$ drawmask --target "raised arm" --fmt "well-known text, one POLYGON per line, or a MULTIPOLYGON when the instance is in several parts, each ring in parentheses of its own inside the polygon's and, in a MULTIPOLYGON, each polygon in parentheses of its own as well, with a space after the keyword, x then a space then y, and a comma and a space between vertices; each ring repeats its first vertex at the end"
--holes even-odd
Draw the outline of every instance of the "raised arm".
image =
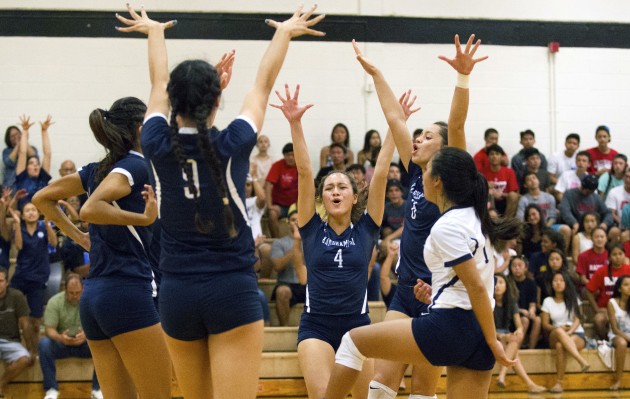
POLYGON ((30 117, 23 115, 20 118, 22 128, 22 132, 20 140, 18 144, 19 148, 18 153, 18 158, 16 168, 16 176, 23 172, 26 168, 29 144, 28 145, 29 135, 29 129, 35 124, 30 122, 30 117))
POLYGON ((0 198, 0 237, 6 241, 11 241, 11 230, 7 221, 7 211, 11 201, 11 190, 8 186, 2 189, 2 195, 0 198))
POLYGON ((149 69, 151 85, 151 90, 149 100, 147 107, 147 115, 157 112, 168 116, 169 110, 168 94, 166 90, 169 78, 167 53, 165 42, 164 30, 176 25, 178 21, 174 20, 163 23, 151 20, 142 6, 140 15, 137 14, 129 4, 127 4, 128 11, 132 19, 128 19, 116 14, 116 18, 127 27, 116 27, 117 30, 123 32, 140 32, 148 35, 148 47, 149 69))
POLYGON ((42 159, 41 166, 46 172, 46 173, 50 174, 51 154, 51 147, 49 137, 48 129, 53 123, 51 114, 47 116, 44 122, 40 122, 42 143, 43 149, 43 155, 42 159))
POLYGON ((283 105, 271 105, 272 107, 280 109, 290 124, 295 160, 298 173, 298 200, 297 204, 298 216, 298 226, 303 226, 312 218, 315 211, 315 188, 313 182, 313 172, 311 162, 302 127, 301 119, 304 114, 314 104, 308 104, 303 106, 299 106, 298 101, 300 85, 297 85, 292 98, 288 85, 285 85, 285 98, 276 90, 276 94, 283 105))
POLYGON ((487 56, 474 59, 473 57, 480 45, 481 40, 478 40, 473 44, 475 36, 473 33, 467 41, 466 46, 463 52, 462 51, 458 34, 454 38, 456 54, 452 60, 444 56, 437 57, 446 62, 454 68, 458 74, 457 84, 452 99, 448 122, 448 145, 466 150, 466 143, 464 127, 467 115, 469 102, 469 76, 473 69, 476 63, 480 62, 488 58, 487 56))
MULTIPOLYGON (((367 210, 374 222, 380 225, 383 218, 388 170, 392 159, 395 147, 392 131, 390 127, 386 135, 381 149, 379 153, 370 185, 367 206, 367 210)), ((412 109, 416 97, 411 98, 411 92, 406 92, 401 98, 399 107, 403 114, 405 128, 407 119, 414 113, 420 108, 412 109)))
MULTIPOLYGON (((405 168, 407 168, 411 159, 412 147, 412 138, 406 123, 407 119, 404 112, 399 103, 399 99, 395 95, 379 69, 362 56, 358 43, 353 40, 353 46, 357 59, 367 74, 372 76, 382 110, 386 119, 401 160, 405 168)), ((404 96, 409 94, 407 93, 400 99, 402 102, 404 96)))
POLYGON ((75 173, 56 180, 37 192, 32 199, 33 204, 66 235, 85 249, 89 251, 90 247, 89 234, 81 232, 78 228, 62 210, 59 206, 59 200, 65 198, 85 193, 81 180, 78 173, 75 173))
POLYGON ((14 243, 17 250, 21 250, 23 247, 23 239, 21 229, 21 220, 20 216, 17 211, 10 208, 10 212, 13 219, 14 225, 14 243))
POLYGON ((259 65, 254 85, 245 97, 241 110, 241 114, 250 117, 258 128, 258 132, 261 131, 267 106, 269 95, 284 61, 291 39, 303 35, 324 36, 324 33, 310 28, 326 17, 322 14, 309 20, 316 9, 316 5, 306 12, 302 12, 301 5, 289 20, 278 22, 269 19, 265 21, 269 26, 277 29, 259 65))

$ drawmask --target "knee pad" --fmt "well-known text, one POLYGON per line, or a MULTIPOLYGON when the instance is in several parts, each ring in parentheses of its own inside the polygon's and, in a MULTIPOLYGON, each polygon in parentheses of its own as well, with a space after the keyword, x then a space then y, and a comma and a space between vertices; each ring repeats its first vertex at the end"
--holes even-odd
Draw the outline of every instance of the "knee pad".
POLYGON ((366 358, 364 355, 362 355, 352 340, 348 331, 343 336, 339 347, 336 353, 335 359, 336 363, 356 370, 361 371, 363 363, 366 358))
POLYGON ((368 399, 393 399, 396 397, 397 393, 393 390, 387 386, 377 381, 373 380, 369 383, 368 399))

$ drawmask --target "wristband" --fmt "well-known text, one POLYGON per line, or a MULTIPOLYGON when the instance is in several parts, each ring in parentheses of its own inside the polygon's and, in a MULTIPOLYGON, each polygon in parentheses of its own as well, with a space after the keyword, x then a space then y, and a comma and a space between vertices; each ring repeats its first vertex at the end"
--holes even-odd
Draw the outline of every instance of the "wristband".
POLYGON ((468 89, 469 87, 469 81, 470 75, 465 75, 458 73, 457 76, 457 81, 456 86, 464 89, 468 89))

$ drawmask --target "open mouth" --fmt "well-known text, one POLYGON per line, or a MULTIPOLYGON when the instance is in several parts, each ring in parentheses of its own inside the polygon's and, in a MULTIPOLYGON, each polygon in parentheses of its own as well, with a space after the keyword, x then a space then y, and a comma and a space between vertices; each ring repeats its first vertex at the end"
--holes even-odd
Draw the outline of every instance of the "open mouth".
POLYGON ((332 200, 333 204, 337 205, 341 203, 341 199, 334 199, 332 200))

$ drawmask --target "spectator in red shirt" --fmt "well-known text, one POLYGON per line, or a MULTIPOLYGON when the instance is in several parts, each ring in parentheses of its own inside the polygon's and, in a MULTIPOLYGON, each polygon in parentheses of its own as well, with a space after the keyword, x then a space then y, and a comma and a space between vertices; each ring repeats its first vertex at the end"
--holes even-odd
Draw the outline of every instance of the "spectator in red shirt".
POLYGON ((580 286, 586 286, 591 279, 596 270, 603 266, 608 266, 608 252, 606 248, 607 239, 606 232, 602 227, 598 227, 593 230, 592 235, 593 247, 579 255, 576 266, 576 271, 580 276, 580 286))
POLYGON ((275 238, 279 238, 279 229, 278 220, 287 216, 290 205, 297 202, 298 184, 298 174, 295 161, 292 143, 287 143, 282 149, 283 158, 273 164, 267 176, 265 187, 269 221, 269 228, 271 236, 275 238))
POLYGON ((613 159, 618 152, 608 146, 611 140, 610 132, 608 126, 602 125, 597 127, 595 136, 598 146, 586 150, 591 156, 591 164, 588 170, 588 174, 595 174, 598 176, 611 171, 613 159))
POLYGON ((604 265, 597 269, 586 286, 585 295, 591 305, 596 312, 593 322, 594 324, 595 332, 600 339, 607 339, 608 329, 608 317, 607 308, 608 302, 612 296, 615 283, 618 277, 625 275, 630 275, 630 265, 625 264, 625 254, 621 245, 617 244, 610 248, 608 265, 604 265))
MULTIPOLYGON (((486 151, 489 146, 493 144, 498 144, 499 135, 498 131, 494 128, 488 128, 484 133, 485 146, 476 153, 473 158, 474 158, 475 164, 479 172, 483 173, 483 171, 490 167, 489 159, 486 151)), ((501 162, 502 166, 508 166, 508 160, 507 155, 504 154, 501 162)))
POLYGON ((515 217, 519 198, 519 188, 514 170, 501 165, 502 158, 505 154, 504 150, 497 144, 492 144, 486 149, 490 164, 489 168, 481 172, 487 179, 489 186, 489 192, 494 201, 494 206, 500 214, 509 217, 515 217))

